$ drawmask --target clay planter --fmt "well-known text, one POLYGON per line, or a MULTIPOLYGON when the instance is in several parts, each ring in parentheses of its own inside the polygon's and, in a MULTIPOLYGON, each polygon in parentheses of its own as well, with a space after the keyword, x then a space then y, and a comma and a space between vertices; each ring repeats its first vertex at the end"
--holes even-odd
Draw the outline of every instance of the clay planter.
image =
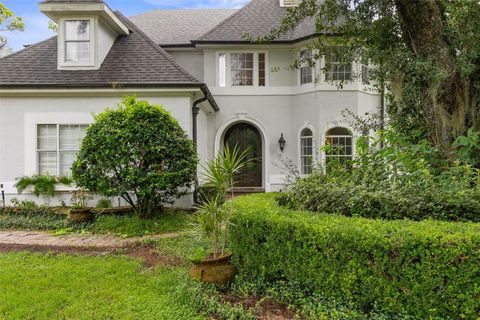
POLYGON ((77 223, 87 222, 93 220, 94 216, 94 214, 90 212, 91 208, 80 208, 76 209, 71 209, 68 216, 68 219, 70 222, 77 223))
POLYGON ((228 254, 216 258, 210 257, 203 260, 199 262, 193 262, 194 264, 189 273, 190 278, 194 280, 221 285, 225 284, 231 281, 235 276, 237 272, 235 267, 228 262, 233 254, 228 254))

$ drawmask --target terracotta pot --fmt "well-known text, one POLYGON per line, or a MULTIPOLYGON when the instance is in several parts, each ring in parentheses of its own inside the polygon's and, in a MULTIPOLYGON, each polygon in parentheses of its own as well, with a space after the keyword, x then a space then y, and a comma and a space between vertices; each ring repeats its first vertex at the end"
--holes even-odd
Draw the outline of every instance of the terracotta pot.
POLYGON ((190 278, 194 280, 221 285, 225 284, 231 281, 235 276, 237 272, 236 268, 229 263, 232 254, 228 254, 215 258, 207 258, 199 262, 193 262, 194 264, 189 273, 190 278))
POLYGON ((69 213, 68 218, 70 222, 78 223, 87 222, 93 219, 94 218, 94 214, 90 212, 90 208, 80 208, 76 209, 71 209, 69 213))

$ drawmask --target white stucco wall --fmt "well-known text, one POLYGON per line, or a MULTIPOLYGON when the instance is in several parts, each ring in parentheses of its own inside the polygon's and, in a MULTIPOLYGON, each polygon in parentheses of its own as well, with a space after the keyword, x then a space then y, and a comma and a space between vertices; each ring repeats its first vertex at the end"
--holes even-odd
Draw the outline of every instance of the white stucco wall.
MULTIPOLYGON (((94 90, 87 93, 47 94, 13 97, 0 93, 0 183, 4 184, 4 188, 7 198, 7 203, 14 197, 21 198, 14 187, 15 179, 23 175, 37 174, 36 124, 87 124, 93 121, 92 113, 99 113, 107 107, 114 107, 121 102, 122 97, 129 92, 96 94, 94 90)), ((190 93, 147 93, 137 92, 138 99, 147 99, 150 103, 161 105, 174 116, 190 137, 192 132, 191 104, 192 100, 190 93)), ((179 202, 179 206, 187 206, 191 203, 187 198, 179 202)), ((201 142, 202 148, 205 149, 206 142, 201 142)), ((58 202, 61 198, 56 198, 54 202, 58 202)), ((63 198, 71 195, 66 193, 63 198)))
POLYGON ((184 69, 198 80, 203 82, 204 76, 204 61, 203 52, 199 50, 189 49, 191 50, 172 50, 168 51, 174 58, 176 62, 184 68, 184 69))

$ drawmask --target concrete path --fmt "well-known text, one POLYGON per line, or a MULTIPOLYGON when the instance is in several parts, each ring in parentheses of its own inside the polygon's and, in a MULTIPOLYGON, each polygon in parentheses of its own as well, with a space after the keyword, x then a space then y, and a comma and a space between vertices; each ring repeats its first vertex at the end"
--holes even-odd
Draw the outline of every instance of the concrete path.
POLYGON ((130 244, 147 239, 164 238, 174 237, 178 235, 177 233, 168 233, 159 235, 131 238, 122 238, 113 236, 101 235, 68 235, 54 236, 46 232, 36 231, 0 231, 0 245, 16 245, 54 247, 96 248, 100 249, 107 248, 121 248, 130 244))

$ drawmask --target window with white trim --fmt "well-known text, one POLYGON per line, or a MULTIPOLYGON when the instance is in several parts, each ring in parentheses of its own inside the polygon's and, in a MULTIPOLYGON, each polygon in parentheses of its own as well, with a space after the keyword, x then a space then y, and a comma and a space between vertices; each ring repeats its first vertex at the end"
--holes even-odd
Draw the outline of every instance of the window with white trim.
POLYGON ((252 87, 256 86, 261 87, 266 86, 267 82, 267 54, 264 52, 240 52, 224 53, 222 52, 217 54, 218 60, 218 72, 217 79, 219 87, 252 87))
POLYGON ((311 64, 312 63, 313 55, 312 50, 308 49, 309 50, 302 50, 300 53, 300 59, 301 63, 300 72, 300 83, 303 84, 312 83, 313 81, 313 68, 311 64))
POLYGON ((37 124, 37 147, 38 173, 42 175, 67 176, 71 175, 71 167, 80 148, 81 142, 85 136, 86 129, 89 125, 77 124, 72 125, 68 124, 37 124))
POLYGON ((65 62, 72 63, 89 63, 91 55, 90 54, 91 47, 90 26, 90 20, 65 20, 65 62))
POLYGON ((334 50, 332 49, 327 52, 325 56, 325 79, 328 81, 336 81, 338 80, 343 81, 347 81, 352 79, 352 63, 343 63, 341 55, 339 49, 334 50))
POLYGON ((304 175, 312 173, 313 163, 313 132, 308 128, 302 129, 300 140, 301 172, 304 175))
POLYGON ((325 148, 324 146, 327 167, 329 163, 334 163, 347 166, 353 158, 353 137, 349 130, 345 128, 340 127, 336 127, 327 131, 325 141, 325 148))

